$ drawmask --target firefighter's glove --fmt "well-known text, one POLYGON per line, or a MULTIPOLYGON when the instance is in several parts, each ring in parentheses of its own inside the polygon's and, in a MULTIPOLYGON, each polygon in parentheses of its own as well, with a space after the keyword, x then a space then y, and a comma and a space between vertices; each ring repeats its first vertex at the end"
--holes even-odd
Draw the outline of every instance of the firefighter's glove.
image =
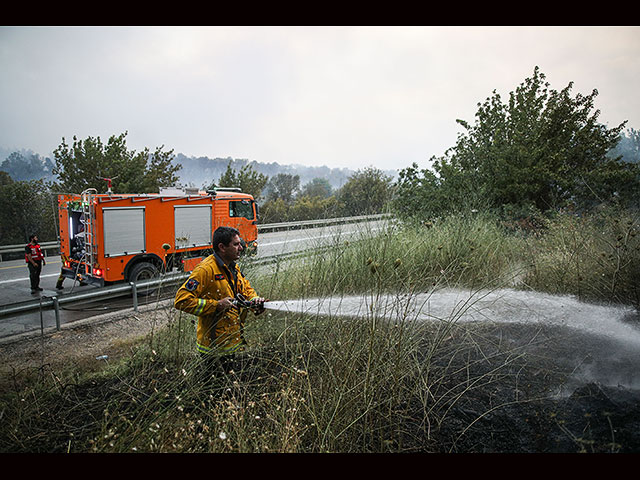
POLYGON ((262 297, 258 297, 251 300, 251 308, 257 316, 265 311, 265 307, 264 304, 266 300, 262 297))
POLYGON ((216 308, 220 311, 226 311, 235 306, 233 297, 227 297, 219 300, 216 308))

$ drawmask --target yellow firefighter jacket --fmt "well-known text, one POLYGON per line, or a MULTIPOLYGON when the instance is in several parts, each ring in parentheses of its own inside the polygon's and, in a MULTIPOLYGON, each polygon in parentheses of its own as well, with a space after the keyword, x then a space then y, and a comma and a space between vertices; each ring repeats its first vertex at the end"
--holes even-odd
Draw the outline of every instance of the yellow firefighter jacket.
POLYGON ((216 311, 218 300, 228 297, 235 298, 237 293, 241 294, 248 300, 258 297, 255 291, 251 286, 248 280, 243 276, 235 263, 229 269, 217 255, 212 254, 195 267, 189 278, 179 289, 176 294, 174 305, 177 309, 190 313, 198 317, 197 332, 197 350, 203 353, 229 354, 241 350, 245 342, 243 336, 244 321, 248 310, 237 306, 223 312, 216 311))

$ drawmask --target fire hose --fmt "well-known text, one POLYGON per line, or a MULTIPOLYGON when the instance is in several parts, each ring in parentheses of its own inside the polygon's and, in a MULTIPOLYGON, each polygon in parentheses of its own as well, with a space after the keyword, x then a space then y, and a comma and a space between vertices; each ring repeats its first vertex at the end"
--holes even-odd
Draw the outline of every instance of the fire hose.
POLYGON ((263 302, 259 302, 247 300, 242 294, 238 293, 231 303, 237 308, 247 308, 253 310, 257 314, 262 313, 266 308, 264 304, 268 301, 266 300, 263 302))

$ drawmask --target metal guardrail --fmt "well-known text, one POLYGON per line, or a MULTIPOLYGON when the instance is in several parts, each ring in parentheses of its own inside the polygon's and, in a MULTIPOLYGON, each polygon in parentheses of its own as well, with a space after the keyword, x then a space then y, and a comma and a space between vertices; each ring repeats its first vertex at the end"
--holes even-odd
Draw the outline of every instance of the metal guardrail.
POLYGON ((373 215, 354 216, 346 217, 339 217, 327 219, 307 220, 303 221, 285 222, 258 225, 258 231, 260 232, 273 231, 283 229, 288 229, 306 227, 310 227, 322 225, 330 225, 342 223, 354 223, 362 221, 368 221, 391 217, 391 214, 377 214, 373 215))
POLYGON ((189 274, 185 273, 178 273, 176 274, 168 274, 157 279, 146 280, 138 283, 133 283, 121 284, 114 286, 101 288, 93 291, 68 294, 61 296, 41 297, 40 299, 16 304, 12 304, 0 309, 0 317, 6 316, 38 310, 45 310, 54 309, 56 318, 56 328, 60 331, 60 325, 59 310, 61 305, 100 298, 99 299, 117 297, 130 292, 133 299, 133 305, 134 311, 138 311, 138 291, 147 288, 158 287, 162 285, 172 285, 180 282, 188 278, 189 274))
MULTIPOLYGON (((274 231, 286 229, 301 228, 306 228, 323 225, 330 225, 342 223, 353 222, 368 221, 390 217, 390 214, 376 214, 371 215, 344 217, 339 217, 327 219, 310 220, 300 221, 275 223, 258 225, 258 231, 263 232, 274 231)), ((11 245, 0 246, 0 261, 2 261, 2 253, 14 253, 23 252, 26 244, 15 244, 11 245)), ((46 255, 47 249, 58 249, 59 245, 58 241, 52 241, 39 243, 46 255)))
MULTIPOLYGON (((8 245, 0 246, 0 261, 3 261, 2 255, 8 253, 15 253, 24 252, 25 247, 27 243, 21 244, 8 245)), ((47 250, 56 249, 56 251, 59 247, 59 241, 52 241, 46 242, 39 243, 46 257, 47 250)))

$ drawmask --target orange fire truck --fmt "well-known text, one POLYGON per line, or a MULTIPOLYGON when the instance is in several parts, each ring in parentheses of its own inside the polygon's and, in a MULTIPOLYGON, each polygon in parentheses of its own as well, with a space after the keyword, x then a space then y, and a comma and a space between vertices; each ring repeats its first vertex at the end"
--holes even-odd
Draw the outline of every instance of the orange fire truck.
POLYGON ((220 226, 230 226, 238 229, 246 247, 246 253, 255 254, 257 250, 257 205, 252 196, 237 189, 215 189, 204 192, 193 189, 164 189, 158 194, 98 194, 94 188, 78 194, 58 194, 60 248, 63 261, 62 273, 64 277, 99 286, 119 281, 136 282, 158 276, 161 272, 180 271, 189 272, 205 257, 212 253, 212 232, 220 226))

